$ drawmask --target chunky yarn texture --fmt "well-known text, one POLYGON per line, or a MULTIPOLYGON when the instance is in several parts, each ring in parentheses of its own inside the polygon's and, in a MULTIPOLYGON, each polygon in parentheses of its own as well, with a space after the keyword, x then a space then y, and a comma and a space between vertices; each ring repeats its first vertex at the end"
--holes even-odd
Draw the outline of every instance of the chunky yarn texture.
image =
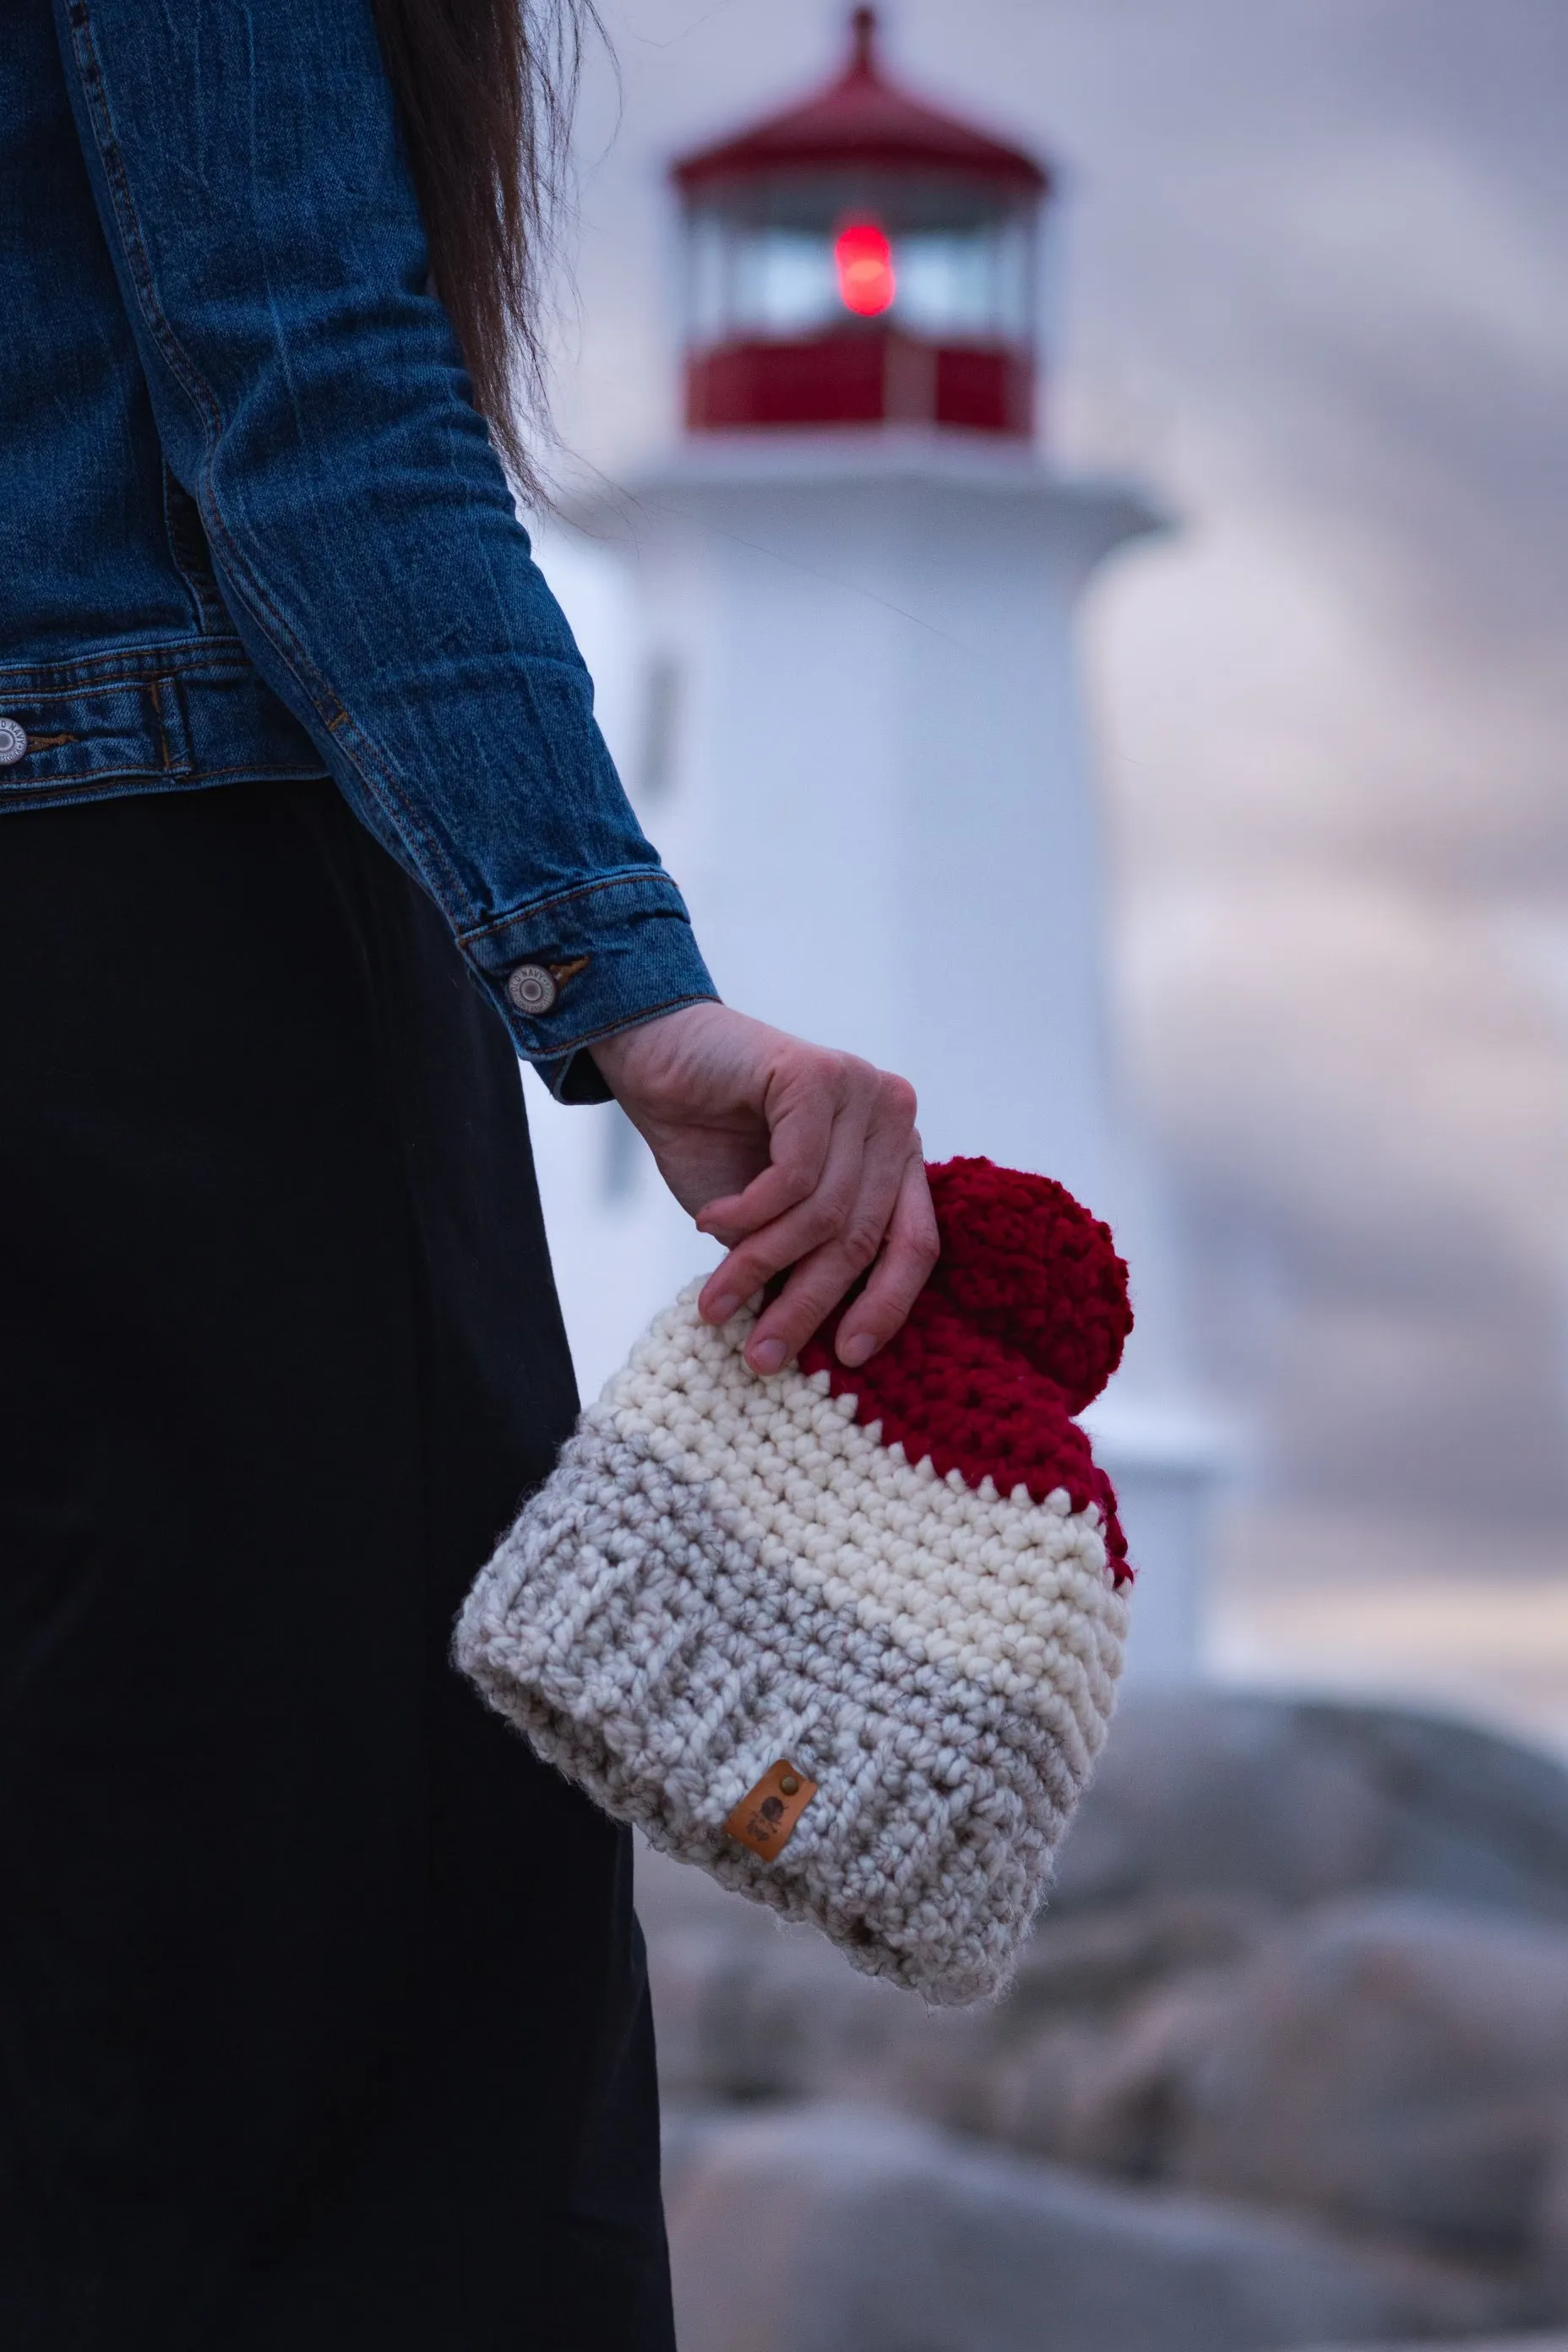
POLYGON ((973 2001, 1004 1990, 1044 1894, 1053 1853, 1105 1737, 1125 1633, 1129 1574, 1111 1491, 1074 1418, 1113 1370, 1131 1322, 1125 1273, 1105 1228, 1047 1181, 962 1160, 931 1171, 943 1256, 906 1330, 864 1370, 850 1374, 831 1355, 831 1327, 781 1375, 759 1379, 742 1360, 753 1310, 713 1329, 698 1318, 696 1283, 657 1320, 594 1406, 473 1588, 456 1633, 458 1664, 541 1754, 657 1845, 786 1915, 814 1920, 859 1968, 944 2003, 973 2001), (818 1784, 783 1850, 765 1861, 725 1829, 734 1807, 784 1760, 818 1784))

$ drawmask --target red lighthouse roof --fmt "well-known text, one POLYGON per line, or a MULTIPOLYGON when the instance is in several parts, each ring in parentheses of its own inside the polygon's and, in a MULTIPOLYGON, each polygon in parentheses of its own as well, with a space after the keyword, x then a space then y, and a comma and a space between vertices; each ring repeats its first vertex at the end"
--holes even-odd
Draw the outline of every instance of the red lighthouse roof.
POLYGON ((884 170, 954 173, 1040 194, 1049 187, 1049 175, 1034 158, 907 94, 883 76, 876 54, 876 11, 865 5, 853 12, 851 59, 840 77, 815 96, 728 141, 684 158, 673 167, 673 177, 688 192, 722 181, 850 164, 884 170))

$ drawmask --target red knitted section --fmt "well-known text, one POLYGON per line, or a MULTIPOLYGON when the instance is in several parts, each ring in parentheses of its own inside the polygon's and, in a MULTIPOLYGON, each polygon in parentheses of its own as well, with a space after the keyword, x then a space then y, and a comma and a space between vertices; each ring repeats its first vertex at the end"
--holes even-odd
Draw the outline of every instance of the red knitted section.
POLYGON ((988 1475, 1004 1495, 1022 1485, 1037 1503, 1064 1488, 1075 1513, 1098 1505, 1117 1583, 1131 1578, 1111 1484, 1093 1462, 1088 1437, 1072 1417, 1097 1395, 1116 1366, 1131 1323, 1124 1265, 1115 1254, 1110 1234, 1058 1184, 977 1160, 956 1160, 929 1171, 942 1243, 942 1258, 903 1330, 868 1366, 851 1372, 832 1353, 841 1308, 800 1354, 804 1372, 827 1371, 832 1393, 855 1395, 858 1423, 880 1423, 883 1444, 900 1443, 911 1463, 929 1455, 939 1476, 956 1469, 972 1488, 988 1475))
POLYGON ((928 1171, 943 1250, 931 1284, 976 1328, 1016 1349, 1064 1391, 1070 1412, 1081 1412, 1099 1395, 1119 1365, 1132 1322, 1126 1266, 1116 1252, 1109 1228, 1095 1219, 1058 1183, 1040 1176, 997 1168, 985 1159, 955 1159, 928 1171))

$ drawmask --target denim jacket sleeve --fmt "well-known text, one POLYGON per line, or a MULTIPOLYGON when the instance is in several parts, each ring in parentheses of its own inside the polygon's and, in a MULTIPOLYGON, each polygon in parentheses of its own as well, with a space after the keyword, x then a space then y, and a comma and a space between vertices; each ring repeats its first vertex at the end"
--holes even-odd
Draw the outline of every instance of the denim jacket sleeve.
POLYGON ((603 1093, 578 1049, 656 1013, 714 994, 679 896, 632 815, 593 716, 591 684, 564 619, 537 569, 429 277, 425 240, 367 0, 54 0, 79 134, 171 467, 199 506, 226 603, 258 670, 307 728, 357 814, 432 895, 524 1055, 559 1093, 603 1093))

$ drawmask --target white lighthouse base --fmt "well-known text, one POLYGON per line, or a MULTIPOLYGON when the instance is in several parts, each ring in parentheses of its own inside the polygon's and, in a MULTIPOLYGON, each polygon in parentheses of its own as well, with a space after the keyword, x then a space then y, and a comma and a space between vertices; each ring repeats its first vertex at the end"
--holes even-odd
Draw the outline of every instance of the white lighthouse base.
MULTIPOLYGON (((1217 1467, 1214 1448, 1176 1408, 1186 1393, 1166 1241, 1120 1118, 1104 1019, 1104 924, 1096 814, 1084 746, 1074 651, 1075 607, 1085 583, 1112 550, 1161 526, 1134 487, 1060 478, 1027 449, 917 431, 708 436, 618 495, 585 502, 577 547, 547 533, 540 551, 601 683, 605 728, 640 814, 685 891, 719 987, 730 1003, 799 1034, 849 1046, 914 1080, 928 1155, 971 1153, 1055 1176, 1111 1224, 1132 1268, 1138 1328, 1126 1366, 1096 1419, 1140 1578, 1131 1671, 1145 1679, 1181 1679, 1198 1668, 1207 1501, 1217 1467)), ((647 1321, 713 1254, 663 1193, 641 1144, 615 1110, 563 1113, 550 1107, 534 1119, 557 1270, 584 1387, 595 1391, 647 1321)))
POLYGON ((1136 1578, 1124 1676, 1132 1685, 1177 1684, 1196 1678, 1204 1665, 1205 1570, 1210 1547, 1213 1504, 1226 1467, 1219 1431, 1178 1402, 1121 1396, 1114 1390, 1084 1416, 1097 1460, 1111 1477, 1136 1578))

